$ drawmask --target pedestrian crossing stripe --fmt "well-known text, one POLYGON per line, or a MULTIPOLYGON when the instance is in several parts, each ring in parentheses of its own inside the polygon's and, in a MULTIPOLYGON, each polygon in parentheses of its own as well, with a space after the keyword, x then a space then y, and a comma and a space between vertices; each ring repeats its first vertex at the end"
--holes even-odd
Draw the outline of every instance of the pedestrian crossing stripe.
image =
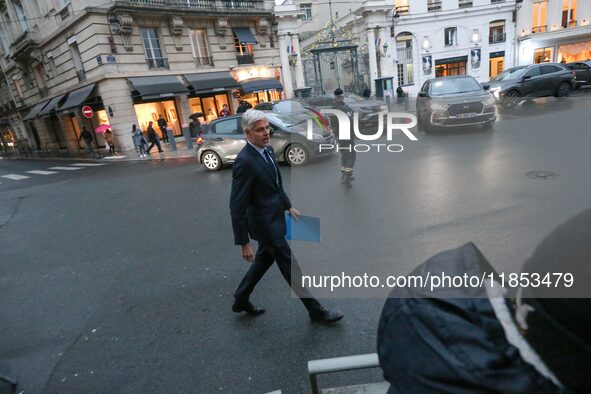
POLYGON ((39 175, 45 175, 55 174, 59 173, 55 171, 50 171, 36 170, 32 170, 30 171, 26 171, 26 173, 34 174, 39 175))
POLYGON ((51 167, 47 169, 52 170, 63 170, 67 171, 76 170, 85 169, 82 167, 61 167, 57 166, 59 167, 51 167))
POLYGON ((1 176, 8 179, 17 180, 21 180, 26 179, 31 177, 22 175, 14 174, 9 174, 7 175, 6 175, 1 176))
POLYGON ((90 167, 95 167, 102 166, 110 164, 111 163, 76 163, 71 165, 74 165, 72 166, 90 167))

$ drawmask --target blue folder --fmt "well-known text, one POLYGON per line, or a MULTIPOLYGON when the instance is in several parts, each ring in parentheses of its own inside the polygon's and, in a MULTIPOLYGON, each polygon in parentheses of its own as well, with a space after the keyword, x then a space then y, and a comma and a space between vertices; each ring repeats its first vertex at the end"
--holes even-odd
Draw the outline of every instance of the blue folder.
POLYGON ((320 243, 320 219, 316 217, 306 216, 300 215, 298 220, 294 220, 290 214, 286 212, 285 217, 287 230, 286 237, 287 240, 292 240, 313 242, 320 243))

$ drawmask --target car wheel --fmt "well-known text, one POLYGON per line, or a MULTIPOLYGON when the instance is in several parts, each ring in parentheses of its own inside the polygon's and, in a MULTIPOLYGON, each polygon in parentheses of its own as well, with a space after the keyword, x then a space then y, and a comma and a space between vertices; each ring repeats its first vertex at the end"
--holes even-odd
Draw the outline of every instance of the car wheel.
POLYGON ((205 168, 209 171, 216 171, 220 170, 222 166, 222 162, 220 156, 216 153, 212 151, 207 151, 201 156, 201 161, 205 168))
POLYGON ((433 132, 433 127, 430 122, 430 121, 423 119, 425 118, 421 115, 419 115, 418 121, 420 129, 422 129, 426 134, 433 132))
POLYGON ((292 166, 299 166, 305 164, 308 160, 308 153, 305 148, 301 145, 297 144, 293 144, 288 146, 285 152, 285 158, 288 164, 292 166))
POLYGON ((507 108, 512 108, 516 106, 519 102, 520 100, 520 96, 519 92, 515 90, 510 90, 512 91, 507 92, 503 98, 502 101, 502 105, 507 108))
POLYGON ((556 94, 556 97, 567 97, 569 96, 571 91, 571 87, 569 83, 565 82, 561 83, 556 94))

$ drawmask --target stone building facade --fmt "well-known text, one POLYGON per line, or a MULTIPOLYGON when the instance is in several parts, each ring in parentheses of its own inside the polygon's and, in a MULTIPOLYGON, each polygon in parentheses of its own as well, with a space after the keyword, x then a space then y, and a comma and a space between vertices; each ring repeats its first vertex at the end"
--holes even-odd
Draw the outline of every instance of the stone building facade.
MULTIPOLYGON (((265 0, 117 0, 102 4, 85 0, 1 0, 0 5, 0 28, 2 79, 0 86, 2 90, 0 117, 6 119, 3 130, 7 138, 28 139, 33 149, 53 149, 77 152, 83 148, 83 142, 78 141, 82 127, 94 131, 104 124, 111 128, 120 149, 132 149, 131 130, 133 123, 145 130, 149 122, 164 116, 170 133, 180 137, 188 125, 190 114, 202 112, 201 123, 216 119, 224 103, 234 112, 240 99, 255 103, 280 98, 283 92, 283 76, 273 17, 274 2, 265 0), (92 117, 88 119, 81 114, 84 106, 92 108, 92 117)), ((102 133, 94 133, 97 145, 103 144, 102 133)))

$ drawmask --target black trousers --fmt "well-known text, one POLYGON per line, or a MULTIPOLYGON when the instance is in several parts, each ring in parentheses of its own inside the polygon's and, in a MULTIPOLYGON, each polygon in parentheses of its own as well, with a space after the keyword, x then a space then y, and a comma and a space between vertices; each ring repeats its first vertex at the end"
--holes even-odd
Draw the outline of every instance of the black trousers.
POLYGON ((155 144, 157 147, 159 152, 162 152, 162 150, 160 142, 156 136, 156 140, 150 141, 150 144, 147 149, 147 153, 151 152, 150 151, 154 146, 155 144))
POLYGON ((314 312, 320 307, 320 303, 314 298, 306 288, 299 286, 292 286, 292 271, 300 281, 302 276, 300 268, 296 260, 292 256, 291 250, 288 243, 284 238, 280 240, 267 242, 260 242, 254 261, 245 275, 234 294, 237 303, 246 304, 249 300, 250 295, 257 284, 275 261, 281 273, 294 292, 301 300, 309 312, 314 312))
POLYGON ((350 152, 343 150, 339 153, 341 153, 341 165, 342 167, 353 168, 355 164, 356 160, 356 152, 352 147, 350 152))

